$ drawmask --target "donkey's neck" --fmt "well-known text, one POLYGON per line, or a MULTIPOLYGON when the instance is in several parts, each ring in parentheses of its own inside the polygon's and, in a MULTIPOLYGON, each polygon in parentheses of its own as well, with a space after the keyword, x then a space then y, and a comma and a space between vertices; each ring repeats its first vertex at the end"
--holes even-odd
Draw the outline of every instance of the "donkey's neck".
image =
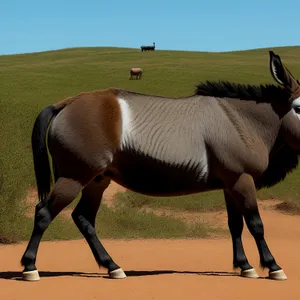
POLYGON ((284 140, 289 146, 295 150, 300 150, 300 146, 299 148, 300 142, 300 122, 298 117, 295 112, 292 109, 290 112, 285 115, 282 121, 281 131, 280 132, 284 140))
POLYGON ((229 99, 223 98, 218 100, 220 105, 231 121, 236 127, 243 126, 243 129, 246 130, 246 134, 259 137, 265 144, 270 152, 273 147, 278 136, 281 125, 281 121, 278 116, 269 103, 258 103, 254 101, 235 99, 229 99))

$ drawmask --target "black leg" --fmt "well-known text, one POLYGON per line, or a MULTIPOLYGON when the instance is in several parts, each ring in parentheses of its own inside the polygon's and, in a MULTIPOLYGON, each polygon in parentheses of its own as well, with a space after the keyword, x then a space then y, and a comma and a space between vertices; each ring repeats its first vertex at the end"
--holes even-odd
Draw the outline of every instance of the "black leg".
POLYGON ((286 279, 286 276, 279 265, 276 262, 265 240, 264 235, 264 230, 263 223, 259 214, 255 193, 256 192, 255 185, 253 179, 250 175, 246 174, 242 174, 234 185, 231 190, 228 191, 229 195, 234 199, 243 214, 245 221, 250 232, 255 240, 259 253, 261 266, 269 268, 269 277, 272 279, 277 279, 282 280, 286 279))
POLYGON ((243 247, 242 240, 242 233, 244 225, 243 220, 243 216, 233 199, 224 191, 224 195, 225 197, 227 210, 228 220, 228 224, 230 231, 232 239, 233 251, 233 264, 234 268, 239 268, 242 270, 241 275, 246 277, 257 278, 258 276, 254 268, 249 264, 243 247))
POLYGON ((59 178, 54 187, 48 198, 44 201, 37 204, 36 206, 33 231, 30 240, 23 256, 20 263, 24 266, 23 279, 32 281, 39 280, 39 275, 35 264, 39 245, 43 235, 45 231, 55 217, 70 203, 74 200, 82 188, 82 186, 77 182, 70 179, 63 178, 59 178))
POLYGON ((107 252, 102 244, 98 238, 96 234, 95 225, 95 220, 97 212, 100 206, 101 201, 103 192, 109 184, 110 179, 106 178, 99 182, 93 181, 87 186, 83 189, 82 196, 78 204, 72 214, 73 219, 78 228, 85 238, 88 243, 95 258, 99 266, 102 266, 108 269, 109 274, 111 278, 122 278, 126 277, 126 276, 122 269, 115 263, 107 252))
POLYGON ((260 256, 260 263, 263 268, 269 268, 270 272, 281 270, 281 267, 277 265, 275 259, 271 253, 265 240, 264 235, 264 228, 262 220, 259 214, 258 207, 256 206, 249 210, 245 211, 244 216, 247 225, 250 232, 254 238, 257 245, 260 256))

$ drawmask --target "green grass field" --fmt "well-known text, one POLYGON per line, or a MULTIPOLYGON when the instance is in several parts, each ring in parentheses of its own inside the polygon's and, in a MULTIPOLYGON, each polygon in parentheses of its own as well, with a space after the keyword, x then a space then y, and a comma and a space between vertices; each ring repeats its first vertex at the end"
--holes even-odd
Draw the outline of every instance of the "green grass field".
MULTIPOLYGON (((1 132, 0 155, 0 236, 18 240, 28 238, 32 225, 32 220, 24 217, 24 206, 23 202, 27 189, 34 184, 34 178, 30 140, 32 127, 36 116, 42 108, 61 99, 81 92, 111 87, 119 87, 139 92, 178 97, 192 94, 195 86, 199 81, 224 79, 244 83, 264 83, 273 82, 269 69, 268 49, 222 53, 210 53, 175 51, 142 52, 138 49, 114 48, 80 48, 29 54, 0 56, 0 124, 1 132), (144 68, 143 80, 129 80, 129 69, 135 66, 144 68)), ((104 218, 111 229, 106 229, 103 222, 103 233, 107 238, 121 235, 139 237, 148 235, 152 237, 159 233, 151 231, 153 216, 131 218, 126 224, 125 218, 120 222, 120 218, 113 216, 114 224, 109 223, 109 218, 104 218), (122 230, 125 224, 143 229, 126 234, 122 230)), ((155 206, 171 206, 186 210, 198 209, 202 210, 225 206, 220 192, 205 194, 199 202, 199 195, 186 197, 179 202, 178 199, 153 199, 155 206)), ((298 201, 300 188, 297 181, 300 176, 298 169, 283 182, 271 189, 259 192, 261 198, 280 197, 298 201)), ((300 77, 300 47, 286 47, 275 49, 294 74, 300 77)), ((180 229, 183 225, 172 219, 165 219, 164 231, 167 235, 177 237, 179 232, 190 236, 194 230, 186 228, 180 229)), ((55 233, 62 227, 61 219, 56 219, 45 236, 59 238, 55 233)), ((131 204, 131 211, 126 211, 126 216, 139 214, 131 204)), ((140 198, 135 194, 136 201, 143 201, 148 197, 140 198)), ((106 217, 111 212, 106 208, 106 217)), ((164 222, 160 219, 155 219, 157 223, 164 222)), ((70 226, 65 225, 64 233, 70 226)), ((72 236, 76 236, 76 231, 72 236)))
MULTIPOLYGON (((101 238, 133 239, 140 238, 205 238, 215 234, 224 234, 226 231, 211 228, 206 225, 199 222, 194 224, 188 224, 172 217, 162 216, 158 216, 153 213, 140 212, 137 208, 129 208, 123 207, 119 208, 114 211, 103 204, 97 216, 96 224, 97 232, 101 238)), ((83 237, 72 221, 68 218, 60 216, 49 226, 45 234, 44 240, 78 239, 83 237)), ((27 221, 27 227, 24 231, 24 237, 26 237, 26 233, 31 232, 32 227, 31 223, 27 221)))

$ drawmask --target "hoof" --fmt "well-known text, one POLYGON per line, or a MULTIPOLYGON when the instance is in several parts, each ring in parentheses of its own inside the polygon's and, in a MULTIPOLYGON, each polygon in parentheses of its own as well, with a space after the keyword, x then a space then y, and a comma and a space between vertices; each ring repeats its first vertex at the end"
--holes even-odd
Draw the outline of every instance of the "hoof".
POLYGON ((24 271, 23 274, 23 280, 28 281, 39 281, 40 279, 38 270, 35 270, 31 271, 24 271))
POLYGON ((268 277, 269 279, 278 280, 287 280, 287 276, 285 274, 283 270, 276 270, 278 271, 269 272, 269 277, 268 277))
POLYGON ((255 269, 253 268, 247 270, 243 270, 241 271, 241 275, 242 277, 251 278, 259 278, 259 277, 255 269))
POLYGON ((123 268, 119 268, 119 269, 114 270, 110 272, 109 273, 109 277, 113 279, 121 279, 126 278, 126 274, 125 273, 122 269, 123 268))

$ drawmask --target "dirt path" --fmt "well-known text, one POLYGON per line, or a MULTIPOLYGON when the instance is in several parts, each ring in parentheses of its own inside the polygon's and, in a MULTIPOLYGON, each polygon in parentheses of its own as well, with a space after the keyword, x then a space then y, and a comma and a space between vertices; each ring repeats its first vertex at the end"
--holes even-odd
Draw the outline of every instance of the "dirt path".
MULTIPOLYGON (((68 299, 77 300, 90 299, 181 299, 229 299, 233 300, 238 299, 298 299, 300 292, 300 263, 297 258, 300 250, 299 235, 295 237, 277 236, 268 229, 268 241, 278 261, 284 268, 289 280, 282 282, 277 282, 264 279, 247 279, 241 278, 232 273, 231 262, 231 244, 229 240, 177 240, 173 241, 163 240, 131 241, 103 241, 106 247, 116 261, 123 267, 128 277, 123 280, 110 280, 98 268, 87 245, 84 241, 59 242, 45 242, 41 244, 37 264, 40 271, 41 281, 32 283, 18 280, 21 271, 19 260, 25 248, 25 244, 0 247, 1 259, 0 288, 2 300, 68 299)), ((257 267, 257 254, 254 243, 249 239, 245 237, 245 247, 250 261, 257 267)), ((260 275, 265 276, 266 272, 256 268, 260 275)))
MULTIPOLYGON (((262 278, 256 279, 247 279, 239 277, 232 269, 232 253, 231 242, 229 238, 198 240, 166 240, 102 241, 116 262, 120 264, 127 274, 127 278, 123 280, 110 280, 104 272, 97 267, 87 243, 83 240, 60 242, 43 242, 40 246, 37 263, 42 281, 33 283, 20 281, 21 269, 19 262, 26 245, 23 243, 18 245, 0 246, 0 293, 0 299, 6 300, 65 299, 79 300, 100 299, 145 299, 189 299, 230 300, 241 299, 245 300, 262 299, 299 299, 300 291, 300 261, 298 257, 300 250, 300 217, 286 215, 271 209, 275 202, 260 203, 261 214, 264 222, 267 240, 278 263, 282 266, 288 277, 287 281, 279 282, 263 279, 268 273, 259 268, 257 248, 246 227, 243 235, 245 248, 248 258, 262 278)), ((218 217, 221 225, 226 219, 226 214, 220 213, 210 217, 218 217)), ((106 193, 112 197, 112 189, 106 193)))

